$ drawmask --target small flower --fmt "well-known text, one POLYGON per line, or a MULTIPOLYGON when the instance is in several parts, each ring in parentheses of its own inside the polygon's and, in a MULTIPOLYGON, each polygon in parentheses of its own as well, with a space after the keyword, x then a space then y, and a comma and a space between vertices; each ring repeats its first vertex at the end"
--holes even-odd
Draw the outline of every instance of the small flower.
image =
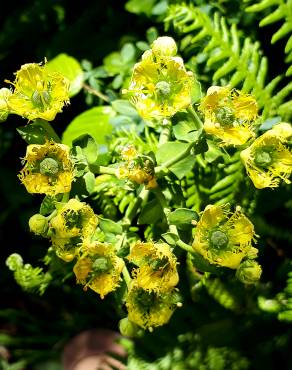
POLYGON ((192 91, 195 81, 192 72, 187 72, 182 59, 174 56, 176 52, 176 46, 174 40, 168 37, 162 37, 153 42, 152 50, 147 50, 142 57, 142 61, 135 65, 128 92, 132 95, 132 101, 142 118, 147 119, 163 119, 171 117, 176 113, 188 107, 192 101, 192 91))
POLYGON ((9 89, 5 88, 1 88, 0 91, 0 122, 5 121, 7 118, 10 112, 8 106, 8 100, 12 93, 9 89))
POLYGON ((135 183, 140 184, 145 184, 147 189, 158 187, 156 181, 154 174, 154 163, 151 157, 139 154, 135 148, 131 145, 130 145, 122 149, 121 156, 126 161, 122 163, 116 172, 116 177, 123 179, 127 179, 135 183))
POLYGON ((207 92, 207 96, 203 98, 199 108, 203 113, 205 117, 204 126, 205 131, 209 134, 214 135, 220 139, 222 145, 241 145, 245 143, 254 136, 254 134, 250 123, 255 120, 257 116, 258 109, 256 101, 253 97, 242 93, 236 90, 225 87, 211 86, 207 92))
POLYGON ((290 124, 289 128, 285 122, 281 124, 277 125, 272 129, 266 132, 254 141, 251 146, 241 152, 241 158, 246 168, 248 176, 250 177, 255 187, 259 189, 270 187, 277 187, 281 179, 289 184, 290 182, 288 178, 292 171, 292 154, 290 150, 285 147, 286 138, 290 136, 292 129, 290 124))
POLYGON ((194 250, 205 258, 209 263, 234 269, 238 267, 241 261, 250 251, 253 248, 251 244, 255 236, 254 228, 253 225, 245 215, 241 212, 240 208, 236 209, 235 213, 231 214, 228 212, 224 206, 209 205, 204 210, 200 220, 197 224, 194 242, 193 245, 194 250))
POLYGON ((18 176, 24 185, 29 193, 42 193, 50 195, 54 195, 70 191, 73 178, 73 165, 69 153, 70 149, 67 145, 51 142, 47 142, 43 145, 35 144, 28 145, 25 159, 24 157, 25 165, 18 176))
POLYGON ((76 276, 77 282, 85 286, 85 288, 89 287, 100 295, 102 299, 109 293, 115 290, 119 285, 119 281, 121 280, 120 275, 124 266, 124 261, 115 255, 115 248, 111 245, 94 242, 85 247, 85 251, 78 260, 73 269, 76 276))
POLYGON ((145 290, 137 285, 134 280, 126 298, 126 305, 128 312, 128 319, 132 322, 140 326, 145 329, 160 326, 166 324, 170 319, 176 307, 180 306, 178 294, 175 290, 170 290, 164 293, 145 290))
POLYGON ((177 263, 175 255, 171 252, 170 247, 164 243, 158 243, 148 242, 146 243, 138 242, 131 247, 130 256, 129 254, 128 259, 140 268, 134 269, 133 273, 136 282, 138 286, 143 288, 144 290, 164 292, 174 287, 179 282, 179 276, 176 267, 177 263))
POLYGON ((46 67, 35 63, 30 63, 22 66, 20 70, 16 72, 16 78, 13 84, 15 90, 8 100, 8 107, 11 112, 32 120, 39 118, 49 121, 53 120, 58 112, 61 112, 64 105, 69 103, 69 81, 59 73, 55 72, 49 72, 46 67))

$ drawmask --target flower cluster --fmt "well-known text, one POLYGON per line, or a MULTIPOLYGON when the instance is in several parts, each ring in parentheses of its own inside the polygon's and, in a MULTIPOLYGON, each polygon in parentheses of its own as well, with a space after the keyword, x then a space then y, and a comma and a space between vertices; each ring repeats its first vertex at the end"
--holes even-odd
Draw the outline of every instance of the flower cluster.
POLYGON ((127 297, 126 304, 128 311, 128 316, 129 320, 144 328, 150 328, 162 325, 168 322, 174 310, 179 303, 179 297, 175 287, 179 281, 179 277, 176 266, 177 262, 175 256, 167 244, 149 242, 145 243, 141 242, 137 242, 131 248, 128 260, 135 264, 139 268, 133 269, 132 273, 134 277, 127 297))
POLYGON ((203 113, 205 118, 204 123, 204 129, 207 133, 215 136, 221 140, 221 145, 241 145, 247 142, 250 138, 254 137, 254 134, 251 123, 257 118, 258 110, 256 101, 252 96, 244 94, 234 89, 227 87, 212 86, 208 89, 206 97, 202 99, 199 109, 203 113))
POLYGON ((203 257, 208 263, 221 267, 226 267, 232 269, 238 269, 243 259, 255 258, 257 254, 257 249, 252 246, 252 243, 255 239, 255 234, 254 227, 250 220, 244 215, 239 206, 234 213, 230 213, 226 206, 208 205, 203 212, 200 219, 197 224, 193 244, 194 251, 203 257))
POLYGON ((163 119, 172 117, 175 113, 188 107, 192 102, 192 92, 195 82, 192 72, 186 70, 182 59, 176 56, 177 48, 174 40, 169 37, 159 37, 152 45, 152 49, 145 52, 142 56, 142 62, 135 64, 128 92, 132 97, 131 101, 135 106, 142 118, 149 120, 154 119, 163 119))
MULTIPOLYGON (((69 82, 65 77, 60 74, 55 72, 53 73, 48 70, 45 65, 41 65, 34 63, 30 63, 22 66, 20 70, 16 72, 16 76, 15 80, 12 84, 14 88, 13 93, 7 94, 5 92, 5 107, 7 114, 10 113, 17 114, 30 120, 34 120, 38 118, 50 121, 54 120, 57 113, 62 111, 63 106, 69 103, 69 82)), ((1 103, 0 109, 3 109, 1 103)))

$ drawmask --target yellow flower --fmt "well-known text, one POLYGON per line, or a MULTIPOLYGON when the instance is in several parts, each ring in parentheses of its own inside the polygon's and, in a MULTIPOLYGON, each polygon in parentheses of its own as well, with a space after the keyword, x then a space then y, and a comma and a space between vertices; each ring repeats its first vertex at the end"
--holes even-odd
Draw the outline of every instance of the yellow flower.
POLYGON ((173 42, 169 42, 169 39, 160 38, 153 42, 153 50, 149 50, 144 53, 142 57, 142 61, 135 65, 128 92, 132 95, 132 101, 142 118, 150 120, 153 119, 160 119, 172 117, 176 113, 188 107, 192 101, 192 91, 195 81, 192 72, 187 72, 181 58, 172 56, 176 51, 173 42), (162 39, 163 47, 159 40, 162 39))
POLYGON ((52 243, 57 255, 62 259, 66 261, 70 261, 77 255, 81 245, 90 239, 94 232, 98 223, 98 219, 91 208, 91 207, 86 204, 75 199, 71 199, 64 206, 57 211, 57 215, 50 220, 49 231, 52 243))
POLYGON ((85 247, 85 251, 81 257, 78 260, 73 269, 78 283, 85 285, 85 289, 88 287, 99 294, 102 299, 109 293, 115 290, 119 285, 120 275, 124 266, 124 261, 115 255, 115 250, 113 246, 96 242, 94 242, 85 247))
POLYGON ((69 81, 59 73, 47 71, 46 65, 41 65, 34 63, 30 63, 22 66, 20 70, 16 72, 16 78, 13 84, 14 88, 14 93, 8 98, 8 107, 11 112, 32 120, 39 118, 49 121, 53 120, 58 112, 62 112, 63 105, 69 103, 69 81))
POLYGON ((287 137, 291 136, 292 127, 285 123, 274 126, 274 128, 268 131, 256 139, 251 146, 241 152, 241 158, 246 168, 248 176, 250 177, 255 187, 259 189, 270 187, 276 187, 279 185, 280 179, 282 179, 289 184, 290 182, 288 178, 292 171, 292 154, 290 150, 284 146, 287 137))
POLYGON ((221 139, 221 145, 241 145, 247 142, 254 134, 251 125, 251 121, 256 120, 258 109, 256 101, 253 97, 242 93, 228 87, 211 86, 207 92, 207 96, 203 98, 199 108, 203 113, 205 117, 204 128, 207 133, 215 136, 221 139))
POLYGON ((9 111, 8 104, 8 100, 12 93, 9 89, 5 88, 1 88, 0 91, 0 122, 5 121, 7 118, 10 112, 9 111))
POLYGON ((126 305, 128 312, 128 318, 129 320, 145 329, 160 326, 166 324, 170 319, 176 307, 180 305, 178 301, 178 295, 175 290, 170 290, 164 293, 145 290, 137 285, 135 281, 133 281, 126 299, 126 305))
POLYGON ((43 145, 33 144, 28 146, 24 161, 26 162, 24 167, 20 172, 19 177, 29 193, 42 193, 50 195, 54 195, 70 191, 73 178, 73 165, 70 158, 69 152, 70 148, 65 145, 52 142, 47 142, 43 145))
POLYGON ((128 259, 140 268, 134 269, 133 272, 137 285, 145 290, 164 292, 174 287, 179 282, 179 277, 176 266, 177 264, 175 255, 171 252, 170 248, 167 244, 148 242, 146 243, 138 242, 131 247, 130 256, 129 254, 128 259))
POLYGON ((253 225, 245 215, 241 211, 239 206, 234 213, 230 214, 224 206, 208 205, 203 212, 199 222, 197 224, 195 236, 193 243, 193 249, 205 258, 209 263, 234 269, 238 267, 243 258, 248 255, 249 252, 254 249, 251 244, 255 236, 255 234, 253 225))
POLYGON ((140 184, 145 184, 147 189, 158 187, 154 175, 154 164, 152 158, 144 155, 140 155, 134 147, 131 145, 122 149, 121 156, 126 161, 122 163, 116 172, 116 177, 123 179, 127 179, 135 183, 140 184))

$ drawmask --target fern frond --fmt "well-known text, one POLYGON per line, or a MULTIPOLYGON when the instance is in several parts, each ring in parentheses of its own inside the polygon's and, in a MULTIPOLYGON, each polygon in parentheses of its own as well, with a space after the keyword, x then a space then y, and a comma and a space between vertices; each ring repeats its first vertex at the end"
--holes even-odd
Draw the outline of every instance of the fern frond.
MULTIPOLYGON (((286 61, 287 63, 291 64, 292 60, 292 0, 262 0, 244 9, 248 12, 261 12, 269 9, 269 13, 260 21, 259 26, 262 27, 272 24, 279 21, 283 22, 281 26, 278 31, 274 33, 272 37, 271 42, 273 44, 284 37, 289 37, 285 48, 285 53, 287 54, 286 61)), ((292 65, 290 65, 286 74, 288 76, 292 76, 292 65)))
POLYGON ((33 267, 29 264, 23 264, 22 258, 19 254, 13 253, 15 254, 10 255, 6 261, 6 265, 14 272, 14 277, 18 285, 20 285, 23 290, 29 292, 34 293, 38 293, 40 296, 44 293, 52 278, 52 276, 48 273, 44 273, 42 268, 38 267, 33 267))
POLYGON ((238 311, 240 308, 240 304, 238 298, 230 288, 223 282, 218 278, 214 278, 212 279, 208 278, 203 280, 203 283, 207 290, 208 294, 222 306, 227 309, 234 311, 238 311))
POLYGON ((276 88, 282 77, 278 76, 265 85, 267 74, 268 65, 267 58, 263 55, 258 42, 253 43, 249 37, 245 38, 242 42, 241 34, 237 29, 235 24, 228 26, 224 17, 220 17, 218 13, 215 14, 213 19, 206 14, 201 9, 190 4, 188 5, 184 4, 180 5, 177 4, 170 6, 168 14, 165 20, 165 26, 167 30, 171 25, 180 33, 184 36, 181 42, 181 50, 189 52, 195 50, 207 60, 205 73, 211 73, 212 77, 212 84, 230 85, 232 87, 236 87, 247 93, 254 95, 263 114, 263 118, 274 116, 279 114, 280 110, 283 114, 282 104, 286 104, 285 99, 292 90, 292 85, 290 84, 276 92, 276 88))

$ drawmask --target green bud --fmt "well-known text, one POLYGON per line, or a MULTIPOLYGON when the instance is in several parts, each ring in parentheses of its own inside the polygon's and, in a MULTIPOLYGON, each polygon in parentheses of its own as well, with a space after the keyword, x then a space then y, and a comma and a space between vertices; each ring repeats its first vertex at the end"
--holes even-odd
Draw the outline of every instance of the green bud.
POLYGON ((40 214, 34 214, 29 220, 29 225, 30 231, 37 235, 42 235, 46 233, 48 229, 48 221, 46 217, 40 214))
POLYGON ((40 173, 44 175, 53 176, 57 174, 59 170, 59 166, 57 161, 55 159, 51 158, 44 158, 40 163, 40 173))
POLYGON ((34 106, 40 109, 43 109, 49 104, 50 100, 50 96, 48 92, 46 91, 39 92, 38 90, 35 90, 32 95, 31 100, 34 106))
POLYGON ((254 284, 259 280, 261 276, 262 270, 261 266, 255 261, 253 260, 246 260, 240 264, 236 272, 236 278, 243 283, 248 284, 254 284))
POLYGON ((229 240, 227 234, 219 230, 215 230, 217 231, 212 232, 210 238, 211 246, 219 250, 224 249, 228 244, 229 240))
POLYGON ((159 81, 155 86, 155 88, 156 92, 160 95, 167 96, 170 94, 171 90, 170 84, 168 82, 164 81, 159 81))
POLYGON ((110 269, 112 265, 111 264, 108 258, 104 257, 98 257, 93 263, 92 267, 95 272, 105 273, 106 272, 110 269))
POLYGON ((269 166, 272 162, 272 158, 271 154, 267 151, 263 150, 259 150, 255 155, 255 157, 254 161, 257 166, 265 168, 265 167, 269 166))
POLYGON ((137 325, 129 320, 127 316, 126 318, 121 319, 119 323, 119 328, 121 335, 132 338, 135 337, 139 336, 139 332, 141 332, 141 328, 137 325))
POLYGON ((177 52, 177 47, 175 42, 173 38, 166 36, 161 36, 163 37, 159 37, 153 42, 152 46, 152 50, 155 55, 160 56, 160 55, 167 56, 175 56, 177 52))
POLYGON ((224 126, 225 125, 232 125, 235 119, 234 113, 232 109, 227 107, 219 107, 216 111, 215 113, 217 121, 224 126))
POLYGON ((22 257, 18 254, 16 253, 12 253, 6 260, 6 264, 11 271, 15 271, 23 266, 23 261, 22 257))

